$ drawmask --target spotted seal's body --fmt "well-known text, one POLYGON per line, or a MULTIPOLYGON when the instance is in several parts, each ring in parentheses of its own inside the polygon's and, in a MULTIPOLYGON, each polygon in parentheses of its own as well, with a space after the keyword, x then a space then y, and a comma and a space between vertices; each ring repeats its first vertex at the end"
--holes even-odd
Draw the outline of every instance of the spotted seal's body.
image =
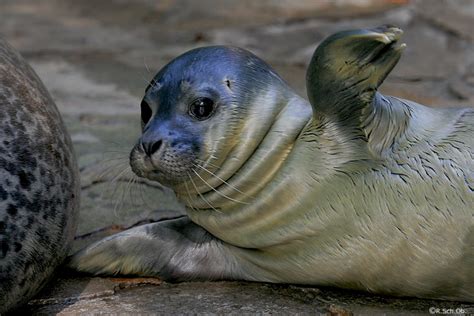
POLYGON ((18 54, 4 41, 0 37, 0 271, 0 314, 27 301, 42 287, 55 268, 64 258, 74 235, 79 197, 78 184, 79 178, 70 140, 54 103, 35 73, 18 54))
POLYGON ((395 45, 401 33, 400 29, 384 27, 374 30, 360 30, 338 33, 325 40, 317 49, 308 70, 307 82, 310 104, 300 98, 263 62, 249 53, 235 48, 215 47, 197 49, 180 56, 157 74, 142 103, 143 135, 131 154, 131 167, 139 175, 169 185, 188 206, 188 217, 148 225, 113 236, 88 247, 73 258, 71 264, 80 270, 108 274, 114 273, 156 275, 168 279, 233 279, 337 286, 397 295, 474 301, 474 109, 431 109, 415 103, 381 95, 375 91, 397 62, 403 47, 395 45))

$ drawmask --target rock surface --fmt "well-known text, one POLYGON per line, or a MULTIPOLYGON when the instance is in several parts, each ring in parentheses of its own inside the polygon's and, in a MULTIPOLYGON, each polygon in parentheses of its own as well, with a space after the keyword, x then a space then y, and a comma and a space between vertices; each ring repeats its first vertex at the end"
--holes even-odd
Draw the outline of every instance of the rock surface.
MULTIPOLYGON (((134 178, 128 167, 128 152, 140 132, 139 123, 139 101, 148 82, 157 70, 174 57, 193 47, 217 44, 241 46, 252 51, 270 63, 300 94, 305 96, 305 69, 316 46, 325 36, 343 29, 374 26, 390 23, 402 27, 405 32, 403 40, 408 46, 399 64, 383 85, 382 92, 434 106, 444 105, 474 105, 474 1, 387 0, 255 1, 172 0, 162 1, 136 0, 82 0, 1 0, 0 5, 0 33, 29 60, 55 99, 72 136, 81 169, 82 191, 81 219, 74 250, 102 237, 135 225, 181 214, 184 209, 169 190, 134 178)), ((365 314, 427 314, 432 308, 461 308, 474 313, 474 306, 460 303, 390 298, 332 289, 236 282, 166 284, 155 279, 95 278, 62 272, 48 284, 43 292, 26 306, 24 311, 33 314, 86 314, 95 313, 182 314, 187 313, 256 314, 325 314, 336 315, 365 314)))
POLYGON ((97 312, 108 314, 190 314, 256 314, 269 315, 318 314, 341 315, 368 314, 400 315, 402 313, 408 313, 412 315, 424 315, 432 308, 449 308, 470 311, 469 305, 456 303, 443 303, 427 300, 413 300, 368 296, 361 293, 324 288, 314 288, 294 286, 240 282, 215 282, 211 283, 193 282, 177 284, 161 283, 158 279, 94 278, 87 279, 70 277, 57 280, 53 288, 45 291, 30 303, 23 311, 38 314, 52 314, 67 315, 97 312))

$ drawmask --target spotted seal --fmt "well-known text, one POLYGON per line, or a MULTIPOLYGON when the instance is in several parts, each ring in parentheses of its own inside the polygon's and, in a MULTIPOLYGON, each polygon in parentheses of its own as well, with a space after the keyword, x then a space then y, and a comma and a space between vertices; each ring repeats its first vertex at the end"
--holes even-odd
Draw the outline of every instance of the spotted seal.
POLYGON ((0 37, 0 225, 0 314, 24 303, 39 291, 58 264, 64 259, 74 236, 79 199, 79 176, 70 139, 54 102, 35 73, 18 53, 0 37))
POLYGON ((195 49, 173 60, 155 76, 141 103, 143 134, 130 154, 131 167, 137 175, 158 181, 174 189, 178 196, 188 207, 186 217, 146 225, 109 237, 86 248, 72 258, 71 265, 79 270, 97 274, 133 274, 158 276, 167 280, 228 279, 335 286, 393 295, 468 301, 474 301, 474 109, 431 108, 409 101, 383 95, 376 91, 400 58, 404 46, 397 43, 403 31, 394 27, 385 26, 376 29, 344 31, 331 36, 316 48, 307 72, 307 87, 310 104, 295 94, 271 68, 257 57, 242 49, 218 46, 195 49))

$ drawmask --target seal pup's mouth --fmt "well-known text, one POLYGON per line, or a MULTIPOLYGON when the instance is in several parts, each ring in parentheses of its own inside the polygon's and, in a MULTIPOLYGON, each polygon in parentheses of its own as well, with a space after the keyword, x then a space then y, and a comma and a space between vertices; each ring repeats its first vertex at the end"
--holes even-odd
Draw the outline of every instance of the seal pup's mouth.
POLYGON ((170 187, 188 179, 188 175, 191 171, 192 167, 196 157, 193 152, 187 151, 179 152, 175 149, 167 146, 160 152, 155 153, 151 155, 147 154, 139 142, 132 150, 130 154, 130 165, 134 173, 140 177, 146 178, 150 180, 158 182, 162 185, 170 187))

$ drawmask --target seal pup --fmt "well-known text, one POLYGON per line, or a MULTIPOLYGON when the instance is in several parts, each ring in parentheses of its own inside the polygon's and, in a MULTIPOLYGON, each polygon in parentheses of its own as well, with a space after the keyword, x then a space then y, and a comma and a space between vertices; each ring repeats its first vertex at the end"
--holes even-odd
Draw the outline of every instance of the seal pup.
POLYGON ((70 139, 55 104, 36 74, 19 54, 0 37, 0 235, 0 315, 26 302, 39 291, 58 265, 66 256, 74 236, 79 200, 79 175, 70 139))
POLYGON ((71 259, 71 267, 96 274, 128 274, 158 276, 166 280, 228 279, 335 286, 393 295, 467 301, 474 301, 474 109, 434 109, 412 102, 379 94, 377 89, 398 61, 404 46, 397 43, 403 31, 394 27, 385 26, 375 29, 340 32, 328 38, 316 49, 307 72, 307 87, 310 104, 296 95, 268 65, 244 49, 219 46, 199 48, 179 56, 160 71, 146 90, 141 106, 143 133, 130 155, 131 167, 137 175, 158 181, 172 188, 188 207, 186 217, 146 225, 109 237, 82 250, 71 259))

